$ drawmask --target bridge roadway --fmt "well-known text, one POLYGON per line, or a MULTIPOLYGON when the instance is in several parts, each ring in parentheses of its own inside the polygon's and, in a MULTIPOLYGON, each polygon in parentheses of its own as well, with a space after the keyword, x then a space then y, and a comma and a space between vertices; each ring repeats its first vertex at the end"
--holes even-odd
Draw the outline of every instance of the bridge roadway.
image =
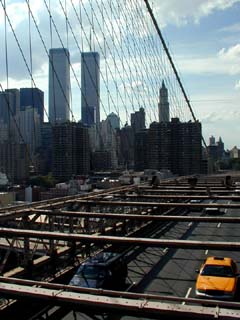
MULTIPOLYGON (((129 281, 137 284, 131 289, 137 292, 143 292, 149 294, 153 294, 191 298, 195 298, 195 288, 196 274, 195 270, 199 268, 204 259, 208 256, 225 256, 232 257, 238 264, 240 269, 240 256, 239 251, 233 251, 215 250, 175 249, 174 248, 147 248, 137 254, 135 258, 128 264, 129 272, 129 281)), ((180 222, 174 224, 172 228, 165 227, 159 231, 159 236, 170 239, 183 239, 203 241, 220 241, 224 238, 227 241, 240 241, 239 225, 234 223, 230 224, 201 222, 201 223, 193 222, 180 222)), ((147 318, 130 316, 123 316, 115 314, 108 315, 104 317, 88 315, 72 310, 66 316, 61 319, 66 320, 84 319, 89 320, 96 319, 121 320, 136 320, 134 319, 147 320, 151 318, 147 318)), ((225 209, 224 213, 224 217, 240 217, 240 210, 229 209, 225 209)), ((204 215, 204 212, 189 211, 189 214, 197 216, 204 215)), ((238 290, 236 301, 240 301, 240 290, 238 290)))
MULTIPOLYGON (((196 275, 194 270, 199 267, 202 262, 207 255, 221 255, 225 254, 221 249, 220 251, 214 250, 194 250, 163 248, 147 248, 141 252, 136 253, 136 257, 129 263, 129 281, 137 284, 133 289, 134 291, 155 294, 194 298, 194 288, 196 275)), ((166 226, 162 229, 156 237, 164 236, 164 238, 173 239, 181 239, 209 241, 221 241, 223 236, 226 241, 239 241, 238 225, 234 224, 209 223, 205 222, 197 223, 186 222, 176 223, 170 229, 166 226)), ((69 314, 61 319, 87 319, 102 318, 97 316, 88 316, 79 312, 69 311, 69 314)), ((141 319, 128 316, 118 316, 115 314, 108 315, 107 319, 141 319)), ((227 255, 232 257, 240 264, 239 252, 227 252, 227 255)), ((236 216, 240 216, 239 214, 232 210, 226 209, 224 217, 236 216)), ((188 214, 199 216, 199 212, 192 211, 188 214)))
MULTIPOLYGON (((225 251, 223 247, 219 250, 213 249, 195 249, 160 247, 152 247, 142 248, 138 247, 134 253, 134 258, 128 263, 129 275, 129 284, 136 283, 131 287, 131 291, 142 293, 182 297, 191 298, 195 298, 194 289, 196 277, 195 269, 199 267, 206 256, 212 255, 229 256, 235 259, 240 267, 240 262, 239 251, 225 251)), ((234 242, 240 242, 239 227, 238 223, 233 223, 185 221, 177 222, 175 221, 162 225, 153 237, 157 238, 202 241, 219 241, 234 242)), ((119 314, 109 314, 101 315, 81 313, 76 310, 64 310, 56 307, 51 309, 52 316, 50 316, 46 319, 56 319, 57 314, 61 315, 61 319, 67 320, 78 319, 121 319, 125 320, 129 319, 149 319, 130 316, 123 316, 119 314)), ((240 210, 235 208, 225 208, 221 217, 240 217, 240 210)), ((205 216, 204 210, 198 212, 194 207, 194 211, 188 210, 187 214, 195 216, 205 216)), ((223 200, 219 199, 218 202, 229 204, 231 200, 223 200)), ((240 296, 238 292, 236 301, 240 301, 240 296)), ((42 319, 40 316, 38 317, 33 317, 30 319, 42 319)), ((204 200, 204 203, 209 203, 209 200, 204 200)), ((188 303, 183 301, 181 304, 185 305, 188 303)), ((233 202, 237 204, 240 202, 233 202)))

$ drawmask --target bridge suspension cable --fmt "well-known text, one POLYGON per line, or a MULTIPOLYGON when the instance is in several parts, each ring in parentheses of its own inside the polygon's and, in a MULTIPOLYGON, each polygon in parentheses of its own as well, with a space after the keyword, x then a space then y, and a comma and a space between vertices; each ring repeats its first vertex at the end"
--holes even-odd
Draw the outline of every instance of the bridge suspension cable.
MULTIPOLYGON (((193 111, 190 101, 187 96, 186 92, 184 88, 181 80, 174 63, 173 61, 170 53, 163 37, 159 27, 152 10, 148 0, 144 0, 145 3, 148 11, 150 15, 157 32, 162 44, 168 58, 171 66, 176 77, 178 83, 180 87, 184 97, 189 109, 193 119, 196 123, 197 120, 193 111)), ((206 147, 207 147, 206 143, 202 135, 202 140, 205 146, 206 147)))
MULTIPOLYGON (((78 5, 73 1, 60 0, 53 5, 50 0, 42 0, 41 13, 33 9, 33 1, 25 0, 26 7, 28 14, 28 40, 21 37, 18 33, 18 23, 14 22, 11 12, 4 0, 0 0, 5 21, 5 49, 6 71, 6 87, 9 87, 16 76, 12 61, 20 53, 19 65, 24 64, 31 81, 32 88, 42 87, 38 83, 41 77, 46 77, 46 63, 51 64, 55 77, 55 81, 59 83, 60 91, 65 95, 60 80, 49 55, 49 48, 60 47, 67 47, 74 60, 68 59, 71 74, 70 89, 71 99, 65 98, 72 120, 76 121, 79 116, 79 95, 86 100, 83 84, 79 80, 79 67, 81 54, 93 50, 100 54, 101 62, 99 66, 100 86, 99 100, 101 113, 101 118, 107 117, 112 110, 120 119, 121 127, 130 122, 131 112, 135 112, 143 107, 145 111, 147 127, 151 122, 158 121, 158 106, 159 90, 164 79, 169 93, 170 114, 171 118, 179 117, 181 121, 188 121, 190 117, 197 121, 180 78, 152 11, 148 1, 142 0, 132 1, 100 0, 78 1, 78 5), (49 15, 49 25, 46 29, 41 22, 42 15, 49 15), (41 59, 46 62, 39 62, 35 58, 35 50, 42 52, 41 59), (9 53, 16 44, 19 51, 14 56, 9 53), (35 69, 44 70, 37 74, 35 69), (6 30, 8 22, 11 30, 6 30), (29 57, 25 54, 29 50, 29 57)), ((43 102, 43 109, 48 121, 48 113, 43 102)), ((101 131, 96 127, 101 141, 101 131)), ((22 82, 27 81, 22 75, 22 82)), ((92 78, 92 85, 96 86, 92 78)), ((86 65, 91 78, 88 66, 86 65)))

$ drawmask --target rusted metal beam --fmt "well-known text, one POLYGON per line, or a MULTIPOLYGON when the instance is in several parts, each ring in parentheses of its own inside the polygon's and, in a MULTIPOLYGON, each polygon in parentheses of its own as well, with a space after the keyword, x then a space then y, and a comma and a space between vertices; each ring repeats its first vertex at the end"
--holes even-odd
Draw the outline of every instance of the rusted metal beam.
MULTIPOLYGON (((13 277, 17 277, 21 276, 26 272, 25 268, 21 267, 17 267, 15 268, 10 270, 4 273, 4 279, 5 277, 8 279, 11 277, 13 280, 13 277)), ((45 256, 43 256, 33 259, 32 264, 33 262, 33 268, 38 268, 43 265, 49 263, 49 262, 51 258, 50 256, 43 255, 45 256)), ((71 250, 71 248, 66 246, 67 247, 57 248, 57 256, 60 257, 64 255, 69 253, 71 250)), ((73 266, 72 267, 73 269, 73 266)))
MULTIPOLYGON (((202 304, 203 299, 190 298, 175 296, 157 294, 139 293, 130 292, 122 291, 117 291, 101 289, 80 287, 67 285, 63 284, 53 283, 42 281, 31 280, 27 279, 11 278, 3 276, 0 276, 0 284, 2 283, 17 284, 25 286, 39 287, 43 288, 56 290, 61 291, 65 291, 83 293, 89 293, 102 296, 115 297, 119 297, 133 299, 142 299, 149 300, 175 302, 179 303, 183 302, 188 303, 202 304)), ((240 308, 240 303, 231 301, 218 301, 217 300, 219 306, 224 307, 236 307, 240 308)), ((210 305, 215 305, 216 301, 207 299, 210 305)))
POLYGON ((172 194, 208 194, 209 192, 212 194, 232 194, 236 191, 233 189, 227 190, 229 189, 221 190, 211 190, 213 189, 207 190, 208 189, 203 190, 199 190, 191 189, 189 188, 180 190, 172 189, 166 189, 147 187, 147 188, 143 186, 138 186, 138 188, 140 191, 144 190, 144 193, 150 192, 151 193, 167 194, 171 193, 172 194))
POLYGON ((209 195, 194 195, 196 196, 188 195, 163 195, 157 194, 153 195, 140 193, 141 194, 135 193, 137 194, 127 194, 121 195, 121 198, 132 198, 130 199, 138 198, 157 199, 155 198, 164 199, 170 199, 191 200, 233 200, 240 201, 240 196, 238 195, 223 195, 221 196, 213 194, 209 195))
POLYGON ((133 237, 103 236, 90 235, 80 234, 69 234, 57 232, 53 232, 30 230, 21 230, 9 228, 0 228, 0 237, 16 237, 23 238, 25 237, 37 239, 53 239, 67 241, 78 241, 84 243, 92 243, 113 244, 140 245, 150 247, 163 247, 186 248, 204 249, 208 248, 210 249, 227 250, 240 250, 240 242, 227 242, 221 241, 217 242, 203 241, 177 240, 165 239, 137 238, 133 237))
MULTIPOLYGON (((140 299, 142 298, 119 297, 100 295, 96 295, 85 293, 81 293, 70 291, 65 291, 61 289, 53 289, 34 287, 25 285, 6 283, 2 282, 0 285, 0 291, 1 293, 14 298, 25 298, 41 300, 56 305, 74 307, 88 308, 88 309, 93 307, 103 311, 119 312, 127 315, 131 314, 140 315, 145 317, 149 315, 165 315, 178 318, 207 319, 214 318, 216 315, 216 308, 212 307, 204 308, 197 305, 190 305, 170 302, 170 303, 160 301, 148 298, 140 299)), ((240 319, 240 311, 235 309, 226 309, 218 307, 218 319, 223 320, 240 319)), ((235 308, 239 308, 239 303, 233 303, 235 308)), ((185 302, 192 300, 197 304, 197 299, 190 299, 185 302)))
MULTIPOLYGON (((198 186, 198 185, 193 188, 188 184, 184 185, 172 185, 167 184, 165 185, 159 184, 157 187, 157 189, 162 190, 168 189, 179 190, 183 191, 186 190, 207 190, 207 188, 210 188, 212 190, 226 190, 226 186, 219 186, 221 185, 215 186, 198 186)), ((151 185, 147 185, 143 184, 144 185, 139 185, 139 188, 146 189, 151 189, 152 187, 151 185)), ((235 188, 230 188, 233 189, 235 188)))
POLYGON ((210 208, 208 207, 215 208, 227 208, 238 209, 240 208, 240 204, 224 203, 189 203, 185 202, 181 203, 177 202, 173 203, 174 202, 144 202, 116 201, 93 200, 77 200, 76 202, 83 205, 92 205, 113 206, 117 206, 121 207, 125 206, 130 207, 173 207, 180 208, 178 207, 185 208, 210 208))
POLYGON ((3 213, 4 215, 9 214, 22 214, 22 212, 26 212, 28 209, 35 208, 44 208, 64 206, 65 204, 69 202, 73 202, 77 199, 90 199, 100 195, 106 195, 113 194, 117 192, 122 192, 130 190, 136 187, 137 186, 131 185, 127 186, 124 186, 103 190, 92 192, 90 192, 86 194, 79 194, 57 198, 45 200, 40 201, 29 204, 26 204, 18 205, 10 207, 0 208, 0 217, 3 213))
POLYGON ((240 217, 226 217, 218 216, 214 217, 204 216, 194 216, 190 215, 186 216, 161 215, 153 214, 155 215, 143 214, 127 214, 95 212, 85 212, 73 211, 61 210, 57 211, 45 210, 40 210, 34 209, 33 212, 40 212, 45 215, 67 216, 72 217, 79 218, 83 217, 90 218, 97 218, 112 219, 123 220, 127 219, 131 220, 158 221, 176 221, 183 222, 187 221, 202 222, 213 222, 236 223, 240 223, 240 217))
MULTIPOLYGON (((226 188, 226 186, 222 183, 224 182, 211 182, 207 183, 203 182, 197 182, 196 187, 205 187, 203 188, 210 187, 222 187, 226 188)), ((187 182, 178 182, 180 183, 167 182, 161 181, 160 184, 161 187, 167 186, 174 187, 189 187, 189 183, 187 182)))

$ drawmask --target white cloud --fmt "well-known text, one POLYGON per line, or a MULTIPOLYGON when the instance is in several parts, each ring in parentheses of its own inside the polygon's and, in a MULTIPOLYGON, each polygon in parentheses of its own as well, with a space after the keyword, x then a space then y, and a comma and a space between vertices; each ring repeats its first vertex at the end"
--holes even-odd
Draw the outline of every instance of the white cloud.
POLYGON ((214 111, 213 111, 210 113, 206 113, 201 120, 204 124, 209 123, 215 123, 219 121, 232 121, 238 119, 239 121, 240 117, 240 113, 239 110, 234 109, 227 112, 226 111, 223 107, 220 111, 218 107, 218 110, 214 111))
POLYGON ((235 44, 237 45, 231 47, 227 49, 223 48, 218 52, 214 55, 202 57, 203 56, 177 56, 178 65, 180 66, 180 70, 184 70, 184 73, 195 74, 208 74, 217 75, 221 74, 228 75, 235 75, 240 74, 240 63, 239 65, 240 57, 240 44, 235 44))
POLYGON ((229 32, 231 33, 240 32, 240 23, 236 23, 222 28, 218 31, 222 32, 229 32))
POLYGON ((232 61, 239 61, 240 55, 240 44, 238 44, 234 46, 229 48, 230 49, 223 48, 219 51, 219 55, 220 59, 227 61, 231 60, 232 61))
POLYGON ((160 25, 164 26, 168 24, 184 25, 191 21, 198 23, 200 19, 211 14, 215 11, 220 10, 224 10, 231 7, 235 4, 240 2, 239 0, 193 0, 195 1, 189 0, 157 0, 154 4, 153 8, 156 17, 160 25))
POLYGON ((237 81, 235 85, 235 89, 240 90, 240 80, 238 81, 237 81))
MULTIPOLYGON (((23 21, 26 19, 27 15, 27 7, 25 3, 14 3, 7 5, 6 8, 7 15, 9 16, 11 23, 14 29, 23 21)), ((4 18, 2 5, 0 5, 1 10, 0 19, 0 24, 3 24, 4 22, 4 18)))
POLYGON ((198 10, 199 14, 198 12, 199 17, 211 14, 214 10, 224 10, 232 6, 236 3, 240 1, 238 0, 212 0, 210 1, 200 1, 203 3, 199 6, 198 10))

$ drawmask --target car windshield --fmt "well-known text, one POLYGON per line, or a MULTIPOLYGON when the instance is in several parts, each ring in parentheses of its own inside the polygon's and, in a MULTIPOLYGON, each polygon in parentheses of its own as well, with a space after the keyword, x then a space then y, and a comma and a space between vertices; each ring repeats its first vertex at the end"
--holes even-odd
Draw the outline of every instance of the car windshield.
POLYGON ((231 267, 230 266, 212 265, 205 265, 201 273, 201 275, 205 276, 209 276, 226 277, 234 277, 234 273, 231 267))
POLYGON ((106 272, 104 268, 102 267, 97 266, 93 265, 84 265, 80 267, 77 273, 85 278, 90 279, 96 279, 103 278, 105 276, 106 272))

